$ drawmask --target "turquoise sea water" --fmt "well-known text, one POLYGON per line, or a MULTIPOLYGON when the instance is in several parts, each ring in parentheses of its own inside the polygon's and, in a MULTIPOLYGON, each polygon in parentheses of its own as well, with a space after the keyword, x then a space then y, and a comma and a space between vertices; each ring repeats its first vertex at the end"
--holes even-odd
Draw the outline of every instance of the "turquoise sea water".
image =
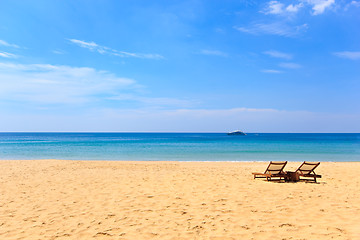
POLYGON ((305 161, 360 161, 360 134, 289 134, 251 133, 246 136, 229 136, 224 133, 0 133, 0 159, 62 159, 85 160, 130 160, 193 161, 267 161, 272 160, 305 161))

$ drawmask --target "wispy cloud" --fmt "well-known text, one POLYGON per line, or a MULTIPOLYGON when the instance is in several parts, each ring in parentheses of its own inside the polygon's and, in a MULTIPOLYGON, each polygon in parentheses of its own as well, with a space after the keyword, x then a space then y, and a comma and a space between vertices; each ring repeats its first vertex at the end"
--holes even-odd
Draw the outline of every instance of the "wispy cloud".
POLYGON ((216 50, 202 50, 200 53, 204 55, 208 55, 219 56, 224 57, 228 56, 228 54, 224 52, 216 50))
POLYGON ((269 3, 268 1, 266 8, 260 12, 262 12, 265 14, 273 14, 278 15, 291 13, 295 13, 299 11, 299 9, 303 7, 305 5, 301 2, 297 4, 290 4, 287 6, 279 1, 271 1, 269 3))
POLYGON ((360 7, 360 1, 351 1, 350 5, 357 7, 360 7))
POLYGON ((97 52, 101 54, 107 54, 120 57, 132 57, 136 58, 153 59, 161 59, 165 58, 162 55, 158 54, 154 54, 134 53, 122 51, 121 51, 104 46, 102 46, 94 42, 88 42, 80 40, 74 39, 67 39, 71 42, 83 48, 89 49, 89 50, 97 52))
POLYGON ((61 50, 57 50, 59 49, 56 50, 52 50, 52 53, 61 55, 67 53, 65 51, 61 50))
MULTIPOLYGON (((269 1, 266 5, 266 6, 261 12, 265 14, 281 15, 297 13, 300 9, 304 8, 307 6, 312 8, 312 14, 315 15, 319 15, 323 13, 328 9, 332 7, 335 3, 335 0, 301 0, 296 4, 291 4, 287 5, 279 1, 269 1)), ((350 7, 350 4, 357 5, 357 1, 352 1, 349 5, 350 7)))
POLYGON ((335 2, 335 0, 306 0, 306 2, 312 6, 313 14, 314 15, 318 15, 324 13, 324 11, 332 6, 335 2))
POLYGON ((357 60, 360 59, 360 52, 352 51, 341 51, 343 52, 338 52, 332 53, 335 55, 339 57, 353 60, 357 60))
POLYGON ((272 23, 255 23, 247 27, 233 27, 237 30, 242 32, 251 34, 256 35, 266 34, 275 35, 286 37, 295 37, 306 31, 308 27, 307 24, 304 24, 296 26, 291 26, 287 24, 284 22, 276 22, 272 23))
POLYGON ((297 12, 304 6, 302 2, 298 3, 300 4, 291 4, 286 7, 286 11, 291 13, 295 13, 297 12))
POLYGON ((107 50, 111 50, 109 48, 102 46, 99 45, 94 42, 86 42, 81 40, 73 39, 67 39, 71 42, 83 48, 86 48, 92 51, 96 51, 101 54, 107 53, 106 52, 107 50))
POLYGON ((19 46, 15 44, 11 44, 5 41, 0 39, 0 46, 3 46, 17 48, 21 48, 19 46))
POLYGON ((109 104, 113 105, 115 100, 117 103, 126 102, 128 106, 133 106, 157 109, 192 107, 198 103, 194 100, 163 97, 144 96, 143 91, 144 87, 132 79, 119 77, 109 72, 86 67, 75 67, 63 65, 39 64, 26 64, 0 63, 0 101, 9 101, 29 104, 33 104, 40 107, 54 105, 80 105, 94 103, 100 104, 104 108, 109 104))
POLYGON ((270 50, 266 51, 263 53, 272 57, 285 59, 289 60, 292 59, 293 56, 292 55, 287 53, 281 52, 274 50, 270 50))
POLYGON ((292 63, 288 62, 289 63, 280 63, 279 66, 283 68, 292 69, 298 69, 303 67, 301 65, 296 63, 292 63))
POLYGON ((344 10, 347 11, 348 10, 352 7, 357 7, 355 8, 360 7, 360 1, 351 1, 351 2, 345 5, 344 10))
POLYGON ((271 69, 265 69, 261 70, 261 72, 273 74, 277 74, 284 73, 282 71, 271 69))
POLYGON ((0 57, 9 58, 17 58, 18 56, 14 54, 6 52, 0 52, 0 57))
POLYGON ((267 7, 264 12, 266 14, 282 14, 284 10, 284 4, 279 2, 280 1, 270 1, 269 3, 268 1, 267 7))
POLYGON ((85 67, 80 67, 62 66, 46 64, 24 64, 0 63, 0 99, 5 100, 33 102, 44 105, 61 103, 64 104, 83 103, 100 100, 94 96, 100 95, 109 96, 117 95, 122 91, 127 90, 136 89, 139 85, 132 79, 118 77, 108 72, 85 67))

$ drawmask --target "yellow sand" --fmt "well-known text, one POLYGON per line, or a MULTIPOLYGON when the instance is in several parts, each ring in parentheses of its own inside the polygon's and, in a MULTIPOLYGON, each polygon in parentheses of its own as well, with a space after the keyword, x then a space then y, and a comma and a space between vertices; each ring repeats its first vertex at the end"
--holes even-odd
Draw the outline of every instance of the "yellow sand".
MULTIPOLYGON (((252 178, 251 172, 264 170, 268 163, 220 163, 136 162, 81 161, 39 160, 31 161, 0 161, 0 239, 8 240, 15 239, 188 239, 360 239, 360 163, 321 163, 316 172, 323 175, 318 184, 304 183, 276 183, 252 178)), ((299 163, 289 163, 285 170, 295 170, 299 163)))

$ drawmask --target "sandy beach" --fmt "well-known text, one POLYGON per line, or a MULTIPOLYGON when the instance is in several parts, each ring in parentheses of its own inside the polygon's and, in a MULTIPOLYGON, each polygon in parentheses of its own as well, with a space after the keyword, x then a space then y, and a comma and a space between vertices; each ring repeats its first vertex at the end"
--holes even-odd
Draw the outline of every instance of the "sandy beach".
MULTIPOLYGON (((237 162, 132 162, 41 160, 1 160, 0 167, 0 239, 190 239, 360 239, 360 162, 348 163, 322 162, 316 172, 323 176, 317 184, 304 182, 290 183, 267 182, 262 179, 253 179, 251 172, 265 171, 268 162, 237 162)), ((284 170, 295 170, 300 163, 290 162, 284 170)))

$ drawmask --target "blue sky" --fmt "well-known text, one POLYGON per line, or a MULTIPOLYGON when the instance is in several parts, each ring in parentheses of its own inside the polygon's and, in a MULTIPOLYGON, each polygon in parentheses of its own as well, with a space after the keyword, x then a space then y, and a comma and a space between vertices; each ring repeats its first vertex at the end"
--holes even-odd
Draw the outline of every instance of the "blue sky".
POLYGON ((98 131, 223 132, 239 129, 249 132, 360 132, 360 1, 323 0, 257 1, 252 0, 222 1, 135 1, 88 0, 80 1, 61 0, 45 1, 7 0, 0 3, 0 131, 98 131))

